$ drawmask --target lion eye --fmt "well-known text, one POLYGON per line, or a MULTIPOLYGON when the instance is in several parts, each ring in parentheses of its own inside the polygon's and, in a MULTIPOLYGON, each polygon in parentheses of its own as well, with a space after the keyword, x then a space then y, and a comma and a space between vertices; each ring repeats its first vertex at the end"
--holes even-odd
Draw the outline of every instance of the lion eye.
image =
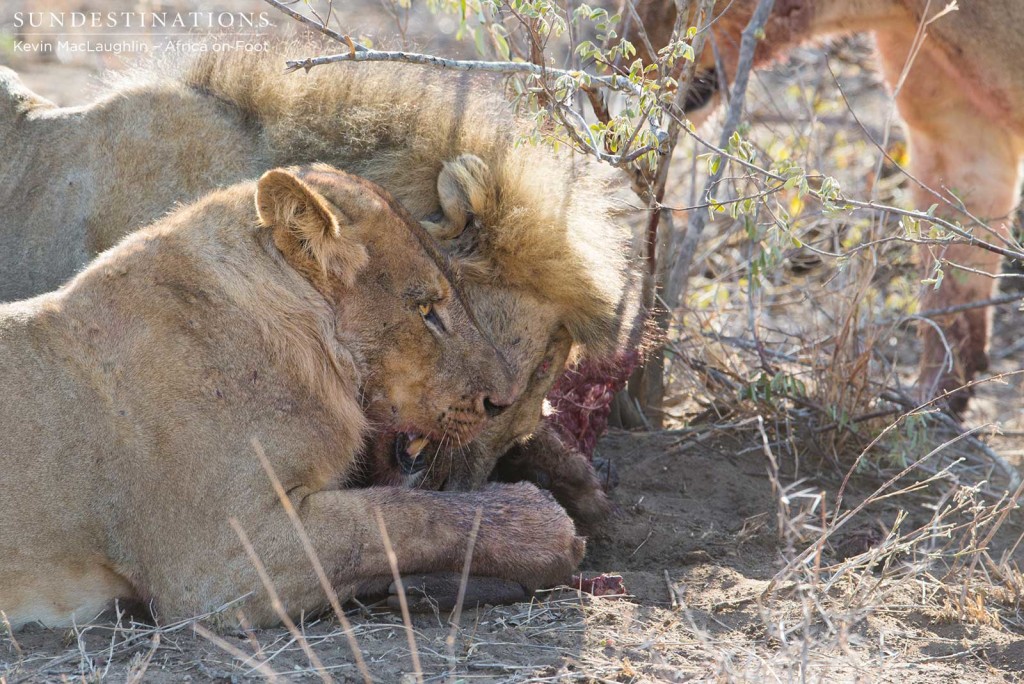
POLYGON ((433 312, 433 308, 432 304, 426 303, 422 303, 418 306, 419 312, 425 319, 433 312))

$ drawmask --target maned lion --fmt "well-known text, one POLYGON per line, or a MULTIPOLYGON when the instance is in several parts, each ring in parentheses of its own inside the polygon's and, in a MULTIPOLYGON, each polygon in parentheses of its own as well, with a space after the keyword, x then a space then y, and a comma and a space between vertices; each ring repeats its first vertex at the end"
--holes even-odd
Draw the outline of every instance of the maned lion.
MULTIPOLYGON (((23 297, 56 287, 123 234, 157 218, 175 204, 278 166, 323 161, 380 183, 435 234, 460 273, 469 300, 509 362, 523 394, 472 443, 450 437, 430 446, 384 430, 368 441, 367 477, 397 482, 419 477, 422 486, 452 489, 474 488, 485 482, 500 454, 532 434, 540 421, 544 397, 571 357, 608 354, 620 344, 635 312, 628 283, 627 228, 612 221, 603 173, 590 163, 535 146, 517 144, 523 130, 504 101, 472 75, 434 72, 406 65, 334 65, 307 73, 283 74, 284 59, 317 48, 307 47, 262 55, 207 53, 179 65, 136 73, 91 106, 60 109, 26 89, 12 71, 0 68, 0 231, 0 300, 23 297), (426 473, 408 476, 398 465, 414 471, 412 460, 430 464, 426 473)), ((596 510, 608 510, 601 492, 594 491, 596 510)))
MULTIPOLYGON (((956 11, 945 12, 947 3, 924 0, 776 0, 755 54, 755 65, 763 65, 797 45, 822 35, 872 31, 885 79, 892 89, 908 132, 913 199, 921 209, 937 204, 937 216, 960 222, 977 237, 1001 247, 1009 236, 1011 217, 1019 201, 1024 151, 1024 3, 1014 0, 963 0, 956 11)), ((979 307, 932 317, 940 323, 941 333, 929 325, 920 326, 923 340, 919 387, 923 399, 955 390, 987 368, 992 309, 979 307)), ((995 251, 954 243, 941 249, 931 245, 921 250, 922 266, 930 273, 937 258, 948 264, 940 288, 924 287, 921 306, 923 310, 939 310, 991 298, 1002 259, 995 251)), ((698 85, 688 103, 691 110, 712 102, 721 76, 728 81, 736 71, 741 34, 752 15, 758 0, 719 0, 713 9, 712 36, 699 60, 698 85), (716 70, 715 51, 724 74, 716 70)), ((638 14, 655 50, 669 43, 676 13, 674 0, 637 0, 638 14)), ((965 409, 970 391, 961 391, 948 398, 955 413, 965 409)), ((634 31, 627 35, 647 63, 652 60, 634 31)))
POLYGON ((427 438, 445 433, 471 440, 495 407, 511 402, 516 390, 504 358, 477 326, 454 276, 425 231, 378 186, 323 165, 268 172, 260 179, 213 193, 123 240, 57 292, 0 307, 0 372, 5 382, 0 404, 0 607, 15 628, 32 621, 55 627, 89 619, 120 597, 151 601, 161 617, 196 616, 238 599, 247 619, 262 626, 279 620, 241 539, 248 538, 291 617, 323 607, 327 600, 255 449, 263 449, 334 587, 344 596, 392 577, 374 510, 379 512, 396 549, 401 573, 460 570, 477 509, 483 509, 471 572, 535 587, 566 578, 582 557, 583 543, 563 509, 531 485, 493 485, 482 493, 440 493, 391 488, 337 489, 351 471, 369 421, 427 438))

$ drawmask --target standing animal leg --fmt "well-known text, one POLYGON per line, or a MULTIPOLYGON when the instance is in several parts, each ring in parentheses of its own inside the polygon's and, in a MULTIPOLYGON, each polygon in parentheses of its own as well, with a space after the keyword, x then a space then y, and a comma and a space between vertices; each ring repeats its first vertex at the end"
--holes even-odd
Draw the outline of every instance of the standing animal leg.
MULTIPOLYGON (((935 215, 960 224, 978 238, 997 245, 1009 235, 1012 214, 1020 198, 1022 142, 999 117, 991 97, 982 84, 970 82, 940 50, 926 42, 910 68, 896 98, 899 110, 908 127, 911 157, 910 171, 921 185, 913 184, 914 203, 920 210, 938 203, 935 215)), ((988 368, 988 348, 992 322, 992 307, 982 307, 930 317, 938 325, 922 324, 923 349, 920 366, 919 393, 925 400, 957 389, 988 368)), ((990 298, 994 294, 1002 256, 987 249, 961 244, 923 246, 920 253, 924 273, 931 274, 938 261, 944 275, 938 287, 925 285, 921 310, 939 310, 990 298)), ((878 34, 878 46, 888 83, 897 84, 907 62, 909 36, 914 35, 909 26, 904 31, 878 34)), ((960 391, 947 398, 950 409, 959 414, 966 408, 970 391, 960 391)))

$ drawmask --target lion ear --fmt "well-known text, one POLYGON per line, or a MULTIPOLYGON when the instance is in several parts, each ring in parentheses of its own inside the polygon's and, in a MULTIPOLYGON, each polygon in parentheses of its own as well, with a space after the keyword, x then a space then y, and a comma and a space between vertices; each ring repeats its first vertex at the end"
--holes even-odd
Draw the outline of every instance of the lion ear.
POLYGON ((453 160, 444 164, 438 178, 437 187, 443 216, 440 222, 425 221, 421 222, 424 227, 436 240, 447 240, 457 238, 466 228, 475 216, 485 216, 493 212, 497 204, 497 188, 492 174, 486 163, 476 155, 464 154, 453 160))
MULTIPOLYGON (((344 234, 337 215, 332 212, 326 199, 293 174, 285 170, 276 169, 267 172, 258 180, 256 194, 256 207, 261 223, 272 231, 273 242, 289 264, 317 285, 321 284, 330 273, 340 276, 347 286, 354 282, 357 271, 366 263, 366 250, 344 234)), ((347 217, 341 216, 341 222, 348 223, 347 217)))

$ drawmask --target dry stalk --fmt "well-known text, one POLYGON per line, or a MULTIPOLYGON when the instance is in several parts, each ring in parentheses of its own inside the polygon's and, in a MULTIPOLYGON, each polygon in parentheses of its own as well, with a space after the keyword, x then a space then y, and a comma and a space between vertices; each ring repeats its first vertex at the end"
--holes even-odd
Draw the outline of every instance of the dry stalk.
POLYGON ((445 640, 446 648, 452 668, 452 672, 449 679, 454 683, 456 657, 455 656, 455 642, 460 622, 466 590, 469 580, 473 553, 480 525, 482 521, 483 510, 480 506, 476 512, 468 541, 457 599, 452 616, 450 620, 451 628, 449 633, 445 640))
POLYGON ((333 679, 324 667, 322 662, 310 645, 302 633, 288 614, 266 569, 251 543, 250 539, 235 517, 229 517, 229 523, 238 536, 245 550, 258 574, 262 584, 270 599, 273 610, 306 655, 317 674, 325 684, 331 684, 333 679))
POLYGON ((256 454, 293 526, 308 558, 313 567, 325 595, 331 606, 335 616, 341 624, 358 669, 366 684, 372 684, 372 677, 364 659, 353 629, 342 608, 336 592, 331 584, 301 520, 257 438, 253 437, 251 442, 256 454))
POLYGON ((5 612, 0 609, 0 624, 2 624, 6 632, 7 637, 18 656, 19 660, 24 657, 24 653, 17 639, 15 638, 13 629, 9 620, 5 612))
MULTIPOLYGON (((126 680, 127 684, 136 684, 143 681, 146 672, 153 657, 159 649, 161 640, 158 632, 153 637, 150 648, 140 660, 133 667, 129 668, 129 672, 126 680)), ((109 668, 112 658, 107 660, 107 667, 109 668)))
POLYGON ((279 675, 264 661, 257 659, 231 644, 226 641, 197 622, 193 627, 193 631, 200 636, 206 639, 222 650, 239 660, 244 664, 251 663, 255 669, 269 681, 274 682, 280 681, 279 675))
POLYGON ((396 556, 389 537, 383 517, 379 509, 375 509, 374 513, 380 530, 386 554, 396 587, 412 662, 416 679, 419 684, 423 684, 423 672, 416 643, 415 633, 413 627, 403 584, 399 570, 396 556))

